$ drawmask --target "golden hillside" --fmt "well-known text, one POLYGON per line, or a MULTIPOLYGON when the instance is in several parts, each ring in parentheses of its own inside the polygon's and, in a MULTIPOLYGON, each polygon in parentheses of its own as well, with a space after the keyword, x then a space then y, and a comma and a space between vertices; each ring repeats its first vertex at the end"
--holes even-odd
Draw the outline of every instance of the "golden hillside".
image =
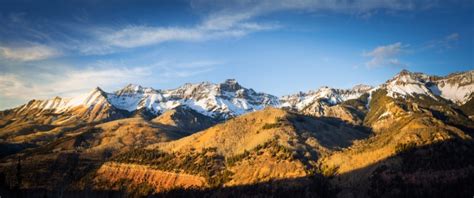
POLYGON ((306 155, 316 157, 314 154, 322 154, 351 145, 353 140, 366 137, 369 134, 353 128, 338 119, 324 118, 319 118, 300 115, 283 110, 274 108, 266 108, 266 109, 238 117, 195 134, 172 142, 148 147, 151 148, 155 147, 170 152, 185 152, 191 150, 201 150, 204 148, 216 148, 217 152, 225 156, 233 156, 253 149, 257 146, 276 138, 281 145, 296 151, 305 153, 306 155))
MULTIPOLYGON (((372 190, 370 186, 374 181, 370 179, 382 168, 386 167, 390 170, 395 169, 392 167, 403 167, 404 158, 403 153, 416 151, 417 148, 425 148, 429 150, 433 145, 444 144, 446 142, 472 142, 472 137, 468 130, 462 130, 473 126, 466 117, 457 113, 450 107, 441 102, 433 101, 421 101, 415 98, 408 98, 402 102, 386 96, 384 90, 376 92, 370 104, 370 110, 365 118, 364 124, 370 127, 373 131, 374 135, 367 139, 361 140, 347 149, 335 153, 320 160, 325 173, 329 175, 337 175, 332 182, 346 191, 340 193, 341 196, 366 196, 369 191, 372 190), (463 123, 468 126, 457 125, 449 125, 448 119, 456 120, 456 123, 463 123), (443 114, 445 119, 441 120, 439 114, 443 114), (434 113, 438 113, 437 117, 434 113), (436 111, 442 109, 442 111, 436 111)), ((467 170, 454 168, 446 170, 438 171, 439 174, 443 173, 454 174, 459 176, 467 170)), ((420 179, 420 183, 427 185, 434 182, 431 179, 420 179)), ((440 175, 438 179, 442 180, 453 176, 440 175)), ((402 177, 419 177, 421 176, 407 174, 402 177)), ((430 169, 426 168, 425 174, 431 174, 430 169)), ((468 143, 468 150, 473 148, 469 148, 470 143, 468 143)), ((466 143, 460 143, 460 147, 466 143)), ((444 152, 452 152, 450 149, 444 152)), ((403 172, 398 169, 397 172, 403 172)))
MULTIPOLYGON (((368 133, 360 129, 356 129, 338 119, 332 118, 319 118, 301 115, 276 108, 266 108, 266 109, 234 118, 224 123, 218 124, 208 129, 174 141, 148 146, 146 150, 131 151, 111 159, 120 166, 128 166, 137 164, 168 173, 177 173, 205 177, 210 186, 237 186, 288 179, 297 179, 311 176, 317 169, 317 159, 322 156, 328 155, 333 152, 349 146, 356 140, 367 137, 368 133)), ((308 179, 296 182, 293 184, 297 186, 312 181, 308 179)), ((123 177, 131 183, 128 187, 139 185, 136 181, 123 177)), ((103 178, 100 172, 96 172, 95 177, 103 178)), ((152 182, 162 183, 167 181, 159 179, 152 182)), ((148 183, 153 187, 153 183, 148 183)))

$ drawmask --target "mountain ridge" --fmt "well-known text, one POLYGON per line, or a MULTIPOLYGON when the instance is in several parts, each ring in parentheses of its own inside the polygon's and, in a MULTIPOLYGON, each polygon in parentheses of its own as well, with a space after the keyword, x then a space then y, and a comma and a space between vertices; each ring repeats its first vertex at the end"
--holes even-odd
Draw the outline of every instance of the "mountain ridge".
MULTIPOLYGON (((387 82, 375 87, 367 85, 357 85, 350 89, 340 89, 324 86, 316 90, 278 97, 243 87, 234 79, 229 79, 221 83, 202 82, 198 83, 187 83, 175 89, 161 90, 129 83, 124 88, 108 93, 97 87, 87 94, 71 98, 56 97, 46 100, 31 100, 41 102, 28 108, 53 109, 57 114, 81 105, 87 108, 96 105, 109 105, 115 108, 131 112, 144 109, 155 115, 157 115, 180 105, 185 105, 204 115, 220 119, 225 119, 261 109, 268 106, 280 108, 287 108, 299 111, 309 107, 318 100, 329 106, 339 104, 347 100, 356 99, 365 94, 369 94, 378 89, 388 89, 388 96, 395 97, 413 96, 415 94, 427 95, 435 99, 440 98, 448 100, 459 105, 463 105, 471 99, 470 95, 474 89, 474 71, 460 72, 443 77, 426 75, 422 73, 403 70, 387 82)), ((23 105, 12 109, 28 107, 23 105)))

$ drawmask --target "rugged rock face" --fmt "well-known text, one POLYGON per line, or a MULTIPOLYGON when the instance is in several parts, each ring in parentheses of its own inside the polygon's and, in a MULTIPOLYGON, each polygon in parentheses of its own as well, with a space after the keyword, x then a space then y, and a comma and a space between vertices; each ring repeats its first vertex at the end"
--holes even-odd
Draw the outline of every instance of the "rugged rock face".
POLYGON ((97 190, 119 190, 125 188, 134 189, 140 194, 157 193, 166 191, 177 188, 181 188, 185 189, 192 188, 202 188, 207 186, 205 178, 187 174, 162 171, 143 165, 112 163, 106 163, 97 170, 93 179, 94 187, 97 190))

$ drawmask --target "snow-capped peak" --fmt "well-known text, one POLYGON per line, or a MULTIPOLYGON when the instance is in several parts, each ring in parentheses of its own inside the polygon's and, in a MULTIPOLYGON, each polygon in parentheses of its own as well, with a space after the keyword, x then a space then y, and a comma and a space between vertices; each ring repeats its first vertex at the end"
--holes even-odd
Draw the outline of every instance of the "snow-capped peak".
POLYGON ((385 83, 376 88, 366 85, 357 85, 350 89, 336 89, 325 86, 313 91, 301 92, 279 98, 269 94, 256 92, 252 89, 248 89, 242 86, 234 79, 228 79, 221 83, 202 82, 198 83, 188 83, 175 89, 163 90, 157 90, 133 84, 129 84, 123 88, 111 93, 105 92, 98 87, 85 94, 66 99, 58 97, 47 100, 34 100, 19 109, 24 110, 31 108, 53 110, 58 113, 70 110, 77 107, 93 108, 111 107, 132 112, 139 110, 144 110, 157 115, 178 106, 186 106, 207 116, 223 119, 262 109, 269 106, 288 108, 299 110, 309 109, 313 110, 322 105, 329 106, 335 105, 351 99, 356 99, 367 93, 370 93, 378 89, 386 89, 390 97, 405 97, 421 94, 430 96, 437 100, 441 97, 458 104, 463 104, 472 98, 474 90, 474 71, 454 74, 445 77, 431 76, 420 73, 414 73, 404 70, 385 83))
POLYGON ((434 79, 438 77, 433 76, 429 76, 425 74, 416 72, 411 72, 405 69, 403 69, 403 70, 393 77, 389 82, 394 82, 399 84, 406 83, 417 83, 422 82, 422 83, 434 80, 434 79))
POLYGON ((119 90, 118 90, 114 93, 118 95, 131 94, 136 94, 153 93, 157 91, 153 89, 154 88, 143 87, 140 85, 132 84, 128 84, 123 88, 119 90))
POLYGON ((223 82, 225 83, 221 83, 220 86, 221 90, 227 91, 230 92, 234 92, 243 88, 235 79, 228 79, 223 82))
POLYGON ((194 84, 186 84, 183 86, 173 90, 168 90, 164 91, 164 95, 169 98, 168 102, 174 101, 178 104, 186 105, 201 113, 214 117, 225 118, 240 115, 244 113, 261 109, 267 106, 274 106, 278 104, 278 98, 268 94, 258 93, 251 89, 247 89, 241 86, 236 80, 230 79, 222 83, 216 84, 205 82, 194 84))
POLYGON ((395 76, 390 80, 386 82, 383 86, 387 89, 388 94, 386 95, 393 97, 399 97, 412 96, 415 94, 419 94, 428 95, 435 98, 429 89, 425 85, 430 78, 427 75, 419 73, 412 73, 407 70, 403 70, 395 76))
POLYGON ((474 90, 474 71, 470 71, 461 73, 453 74, 445 77, 431 76, 421 73, 410 72, 406 70, 402 70, 401 72, 381 86, 382 88, 386 88, 388 93, 387 95, 393 97, 399 97, 414 96, 415 94, 422 95, 427 95, 437 100, 437 96, 438 96, 458 104, 463 104, 469 100, 474 90))
POLYGON ((122 89, 117 91, 116 93, 138 93, 143 92, 143 87, 139 85, 133 84, 129 84, 127 85, 123 88, 122 89))
POLYGON ((351 90, 354 92, 362 92, 360 93, 364 92, 364 93, 369 91, 369 90, 373 89, 373 86, 362 84, 357 84, 359 85, 355 85, 351 90))
POLYGON ((99 103, 106 103, 111 105, 116 108, 132 112, 137 110, 144 109, 152 113, 158 114, 181 105, 186 106, 206 115, 218 118, 226 118, 240 115, 244 113, 261 109, 267 106, 276 106, 278 103, 278 98, 268 94, 258 93, 251 89, 247 89, 243 87, 235 80, 231 79, 219 84, 215 84, 208 82, 195 83, 195 84, 188 83, 176 89, 164 90, 156 90, 152 88, 146 88, 139 85, 130 84, 121 89, 111 93, 107 93, 98 88, 87 94, 69 99, 62 100, 63 105, 60 106, 56 105, 51 108, 65 110, 75 106, 90 106, 99 103))
POLYGON ((436 81, 435 85, 432 85, 432 90, 436 92, 440 96, 453 102, 459 104, 463 104, 470 100, 473 94, 474 90, 474 70, 466 72, 453 74, 452 74, 440 79, 436 81))
POLYGON ((66 108, 68 108, 82 105, 86 107, 89 107, 98 103, 103 103, 107 102, 106 93, 99 87, 97 87, 93 89, 93 90, 86 94, 80 95, 81 96, 71 98, 67 103, 66 108))
POLYGON ((62 98, 57 96, 51 99, 43 100, 34 100, 28 104, 21 107, 19 111, 27 110, 27 108, 30 108, 46 110, 54 110, 54 112, 59 113, 69 110, 76 107, 82 107, 89 108, 96 105, 107 105, 109 104, 107 100, 106 94, 101 88, 97 87, 85 94, 82 94, 78 96, 70 98, 62 98))
POLYGON ((373 87, 366 85, 358 85, 351 89, 336 89, 324 86, 316 90, 309 91, 305 93, 304 92, 300 92, 294 95, 284 96, 280 98, 281 107, 295 109, 299 111, 305 109, 314 104, 318 101, 323 100, 330 105, 334 105, 338 104, 347 100, 354 99, 358 98, 364 94, 369 92, 373 87))

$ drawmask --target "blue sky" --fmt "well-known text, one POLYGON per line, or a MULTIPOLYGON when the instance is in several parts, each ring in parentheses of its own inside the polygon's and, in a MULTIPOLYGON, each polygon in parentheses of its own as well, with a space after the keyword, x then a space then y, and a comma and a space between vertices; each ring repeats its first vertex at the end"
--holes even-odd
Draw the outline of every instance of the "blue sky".
POLYGON ((0 109, 10 108, 32 99, 44 99, 58 95, 67 97, 86 92, 98 85, 107 91, 112 91, 131 83, 162 89, 175 88, 187 82, 221 82, 228 78, 235 78, 244 86, 279 96, 326 86, 348 88, 360 83, 374 85, 382 83, 403 69, 437 75, 444 75, 454 72, 474 69, 474 6, 471 0, 343 0, 339 1, 325 0, 242 0, 226 0, 128 1, 121 0, 111 1, 88 0, 78 1, 0 0, 0 109))

